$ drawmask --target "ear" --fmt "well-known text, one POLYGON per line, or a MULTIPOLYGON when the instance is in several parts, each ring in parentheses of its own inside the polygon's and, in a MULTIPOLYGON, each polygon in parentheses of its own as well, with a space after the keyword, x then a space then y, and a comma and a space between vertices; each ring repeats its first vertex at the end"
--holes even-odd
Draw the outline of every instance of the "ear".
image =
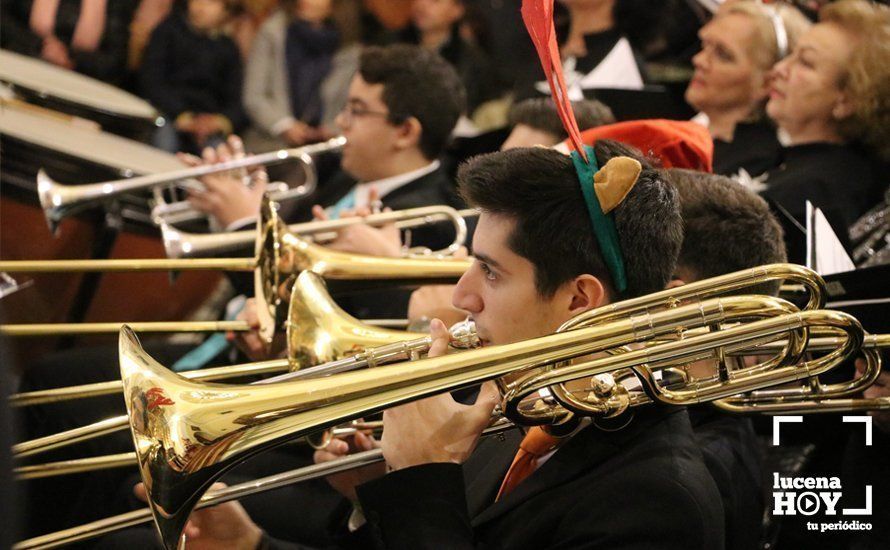
POLYGON ((569 284, 569 290, 571 299, 570 308, 572 315, 601 306, 606 300, 606 293, 605 288, 599 279, 589 274, 583 274, 572 280, 569 284))
POLYGON ((668 283, 664 289, 670 289, 677 288, 686 284, 686 282, 675 275, 668 283))
POLYGON ((419 146, 420 139, 422 132, 422 127, 420 121, 414 117, 410 117, 397 127, 397 131, 395 145, 398 149, 403 150, 419 146))
POLYGON ((832 110, 832 116, 835 121, 840 121, 850 117, 853 114, 855 109, 852 100, 851 102, 847 93, 841 92, 832 110))

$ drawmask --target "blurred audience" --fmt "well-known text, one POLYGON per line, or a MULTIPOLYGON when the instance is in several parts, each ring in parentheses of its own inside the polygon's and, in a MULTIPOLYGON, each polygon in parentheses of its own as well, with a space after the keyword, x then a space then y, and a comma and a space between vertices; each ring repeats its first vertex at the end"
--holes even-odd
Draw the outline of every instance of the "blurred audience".
MULTIPOLYGON (((802 36, 791 54, 773 68, 767 112, 788 138, 781 165, 766 174, 764 196, 802 225, 805 221, 805 202, 809 201, 822 210, 842 240, 846 238, 846 229, 871 207, 879 202, 886 183, 886 175, 875 173, 873 154, 885 158, 890 154, 890 7, 861 0, 840 0, 821 8, 819 22, 802 36)), ((799 230, 786 227, 789 260, 804 262, 803 239, 799 230)))
POLYGON ((23 54, 39 58, 60 67, 73 70, 88 76, 120 86, 126 81, 127 48, 129 37, 129 27, 136 5, 136 0, 1 0, 0 5, 0 47, 23 54))
POLYGON ((781 3, 767 6, 756 0, 741 0, 723 5, 714 18, 699 31, 701 50, 693 57, 694 75, 685 93, 687 102, 701 113, 695 118, 707 126, 714 140, 714 173, 733 176, 743 170, 753 177, 779 165, 780 147, 775 127, 765 114, 764 108, 768 98, 770 68, 792 50, 800 36, 811 24, 796 8, 781 3))
MULTIPOLYGON (((600 88, 641 89, 647 79, 641 56, 646 43, 653 34, 649 31, 659 19, 663 5, 642 0, 560 0, 568 13, 568 33, 560 47, 572 99, 580 99, 584 90, 600 88)), ((550 93, 545 84, 540 83, 536 85, 538 93, 550 93)))
POLYGON ((321 127, 324 109, 320 86, 331 73, 335 53, 339 44, 339 34, 331 19, 332 0, 285 0, 280 9, 269 18, 260 29, 247 62, 244 83, 244 104, 253 125, 245 136, 248 149, 258 152, 302 145, 322 140, 331 133, 321 127))
POLYGON ((437 53, 454 66, 460 76, 467 94, 467 109, 469 115, 484 101, 495 98, 498 94, 495 76, 489 59, 483 50, 461 33, 461 23, 465 18, 467 7, 467 0, 413 0, 411 7, 411 23, 399 38, 408 43, 415 44, 437 53))
POLYGON ((225 27, 238 8, 238 0, 188 0, 185 11, 175 10, 153 31, 145 53, 140 73, 140 88, 142 93, 172 123, 160 128, 155 138, 155 145, 170 152, 183 151, 196 152, 205 146, 218 144, 228 135, 243 128, 247 120, 242 104, 242 65, 237 46, 224 32, 225 27))
MULTIPOLYGON (((550 147, 566 139, 568 135, 561 122, 555 104, 551 98, 531 98, 512 105, 509 115, 509 124, 512 129, 506 140, 501 146, 501 150, 539 145, 550 147)), ((579 100, 571 103, 579 127, 582 131, 592 128, 614 123, 615 119, 610 109, 601 102, 594 100, 579 100)))

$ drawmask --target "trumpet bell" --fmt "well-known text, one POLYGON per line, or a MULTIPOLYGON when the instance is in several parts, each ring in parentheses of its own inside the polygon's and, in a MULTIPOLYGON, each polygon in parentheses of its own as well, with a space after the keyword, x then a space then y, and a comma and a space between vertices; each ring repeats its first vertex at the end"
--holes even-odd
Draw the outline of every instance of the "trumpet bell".
POLYGON ((58 184, 41 168, 38 172, 36 178, 38 198, 45 215, 46 220, 51 233, 56 234, 58 227, 58 223, 67 215, 71 213, 73 207, 65 203, 64 196, 64 187, 58 184))

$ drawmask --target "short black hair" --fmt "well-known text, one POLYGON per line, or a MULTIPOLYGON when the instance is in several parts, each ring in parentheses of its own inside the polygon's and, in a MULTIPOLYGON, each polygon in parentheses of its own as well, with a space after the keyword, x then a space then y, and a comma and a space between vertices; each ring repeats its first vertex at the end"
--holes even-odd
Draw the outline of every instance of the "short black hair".
MULTIPOLYGON (((510 127, 522 124, 537 130, 549 133, 560 140, 568 139, 568 134, 563 125, 553 100, 549 98, 530 98, 519 102, 512 105, 508 117, 510 127)), ((571 103, 578 126, 582 131, 592 128, 615 122, 615 118, 610 108, 598 100, 586 100, 572 101, 571 103)))
POLYGON ((460 168, 458 179, 461 194, 467 204, 493 214, 505 215, 516 220, 516 227, 509 240, 510 249, 535 265, 536 288, 541 295, 549 297, 563 284, 581 274, 592 274, 603 281, 612 299, 629 298, 663 290, 673 273, 682 238, 682 224, 675 188, 640 153, 618 142, 600 139, 595 146, 595 155, 600 167, 615 156, 627 156, 640 160, 644 171, 623 202, 612 211, 625 264, 628 288, 621 294, 617 293, 593 232, 579 182, 571 158, 551 149, 539 148, 521 148, 475 157, 460 168))
POLYGON ((395 124, 399 124, 412 117, 419 121, 422 129, 419 145, 420 150, 427 159, 435 159, 442 153, 459 118, 466 106, 466 94, 460 78, 452 66, 437 54, 414 45, 400 44, 383 47, 374 46, 363 49, 359 64, 359 73, 365 82, 384 85, 382 99, 390 112, 389 121, 395 124))
MULTIPOLYGON (((786 262, 786 254, 782 227, 771 211, 766 201, 755 193, 728 177, 683 169, 667 169, 666 171, 678 192, 684 229, 684 238, 678 260, 678 267, 688 270, 699 280, 766 264, 786 262)), ((757 293, 776 295, 781 281, 766 284, 742 290, 744 294, 757 293)))

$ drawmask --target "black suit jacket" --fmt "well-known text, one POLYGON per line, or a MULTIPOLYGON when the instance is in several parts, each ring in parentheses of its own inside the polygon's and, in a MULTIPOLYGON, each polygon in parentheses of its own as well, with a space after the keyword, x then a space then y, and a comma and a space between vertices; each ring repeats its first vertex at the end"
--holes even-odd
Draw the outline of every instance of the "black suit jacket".
POLYGON ((367 521, 364 534, 375 547, 415 549, 510 548, 695 549, 712 550, 724 548, 723 513, 719 494, 706 469, 684 410, 654 408, 641 412, 627 428, 609 433, 591 426, 576 434, 515 490, 497 502, 493 501, 522 436, 517 433, 485 440, 463 467, 455 464, 429 464, 398 471, 358 487, 358 492, 367 521))
POLYGON ((762 533, 762 521, 765 504, 764 494, 763 459, 760 453, 760 445, 749 418, 725 414, 707 404, 689 408, 690 419, 707 467, 721 495, 725 516, 726 550, 754 550, 758 548, 762 533))

